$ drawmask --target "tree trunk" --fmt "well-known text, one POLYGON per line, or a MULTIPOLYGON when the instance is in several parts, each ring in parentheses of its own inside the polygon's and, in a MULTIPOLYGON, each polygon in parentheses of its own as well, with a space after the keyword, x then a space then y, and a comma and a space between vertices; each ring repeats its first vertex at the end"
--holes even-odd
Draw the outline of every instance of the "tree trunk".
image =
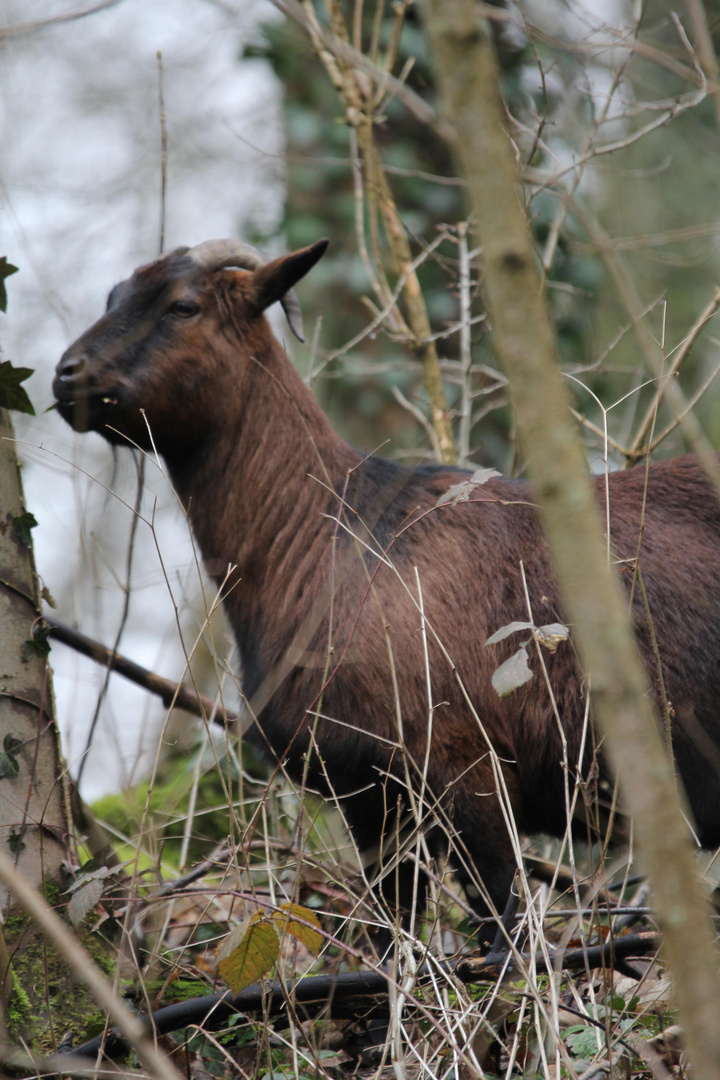
MULTIPOLYGON (((75 860, 65 765, 62 760, 56 726, 51 674, 45 648, 33 640, 33 624, 40 614, 40 599, 30 531, 34 520, 26 511, 11 419, 8 412, 0 408, 0 849, 13 860, 22 874, 55 908, 64 907, 67 881, 63 863, 75 860)), ((1 884, 0 908, 4 941, 0 941, 0 997, 4 1006, 4 1035, 19 1037, 32 1048, 50 1051, 69 1029, 82 1037, 88 1027, 88 1017, 103 1019, 88 992, 76 982, 67 965, 1 884)))
POLYGON ((573 633, 585 669, 590 675, 594 715, 605 732, 626 808, 632 814, 641 857, 651 879, 653 904, 663 931, 665 953, 673 975, 676 998, 696 1080, 716 1080, 720 1073, 720 978, 707 901, 696 869, 688 831, 681 814, 671 763, 665 753, 627 615, 627 602, 610 567, 582 446, 571 420, 569 393, 559 371, 557 352, 543 297, 537 259, 522 208, 513 150, 506 132, 493 46, 473 0, 427 0, 428 28, 446 115, 456 130, 456 148, 483 247, 486 298, 496 353, 510 383, 516 418, 573 633))

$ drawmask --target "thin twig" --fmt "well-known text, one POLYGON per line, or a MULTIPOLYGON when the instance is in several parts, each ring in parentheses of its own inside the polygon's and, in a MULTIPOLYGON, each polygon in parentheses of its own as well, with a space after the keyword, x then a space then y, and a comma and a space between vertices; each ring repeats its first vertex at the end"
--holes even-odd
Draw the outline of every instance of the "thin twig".
POLYGON ((89 658, 160 697, 166 707, 177 707, 204 719, 214 716, 218 724, 233 723, 239 718, 232 714, 220 715, 214 708, 214 703, 209 699, 197 694, 189 688, 154 673, 78 631, 50 617, 46 617, 45 621, 49 629, 50 636, 89 658))
MULTIPOLYGON (((116 653, 126 626, 130 611, 132 567, 138 523, 142 520, 140 512, 141 511, 145 480, 145 457, 141 456, 137 462, 137 487, 135 503, 132 514, 125 569, 125 582, 122 590, 124 595, 123 608, 112 652, 116 653)), ((84 750, 81 757, 76 781, 80 785, 102 709, 109 687, 111 670, 109 666, 106 670, 101 689, 97 699, 95 710, 87 734, 84 750)))
MULTIPOLYGON (((645 453, 645 446, 659 408, 665 396, 670 379, 675 377, 688 358, 692 349, 708 321, 716 314, 720 305, 720 288, 716 287, 712 298, 700 315, 680 346, 676 351, 669 369, 658 382, 657 389, 653 399, 648 406, 634 439, 624 455, 632 462, 645 453)), ((675 419, 663 434, 663 438, 679 425, 690 410, 690 404, 675 419)), ((654 440, 653 446, 658 445, 658 440, 654 440)))
POLYGON ((713 42, 704 5, 700 0, 686 0, 686 5, 690 18, 693 34, 693 44, 703 71, 708 81, 708 88, 713 98, 718 129, 720 131, 720 69, 713 42))
POLYGON ((712 383, 720 372, 720 362, 713 369, 707 378, 705 379, 696 392, 688 401, 684 409, 679 413, 675 415, 673 419, 659 434, 655 436, 648 450, 649 455, 680 425, 688 414, 697 404, 709 388, 712 383))
POLYGON ((88 7, 61 14, 43 19, 0 28, 0 42, 14 38, 24 36, 44 30, 55 25, 79 20, 98 12, 118 5, 123 0, 100 0, 102 1, 88 7))
POLYGON ((274 6, 311 36, 316 35, 324 48, 337 58, 361 70, 386 92, 391 93, 419 120, 429 126, 444 138, 450 137, 451 129, 450 125, 438 117, 436 113, 420 96, 388 72, 380 68, 346 41, 321 27, 316 21, 313 25, 298 0, 271 0, 274 6))
POLYGON ((420 408, 406 398, 398 386, 394 385, 391 388, 392 394, 400 406, 411 414, 422 427, 426 434, 433 450, 434 456, 438 459, 440 452, 436 433, 433 427, 420 408))
MULTIPOLYGON (((229 1018, 239 1013, 269 1017, 286 1014, 287 994, 310 1015, 320 1014, 327 1018, 357 1017, 357 998, 383 998, 387 997, 389 976, 382 971, 361 971, 307 977, 282 987, 276 982, 270 989, 257 983, 233 997, 231 991, 218 995, 205 995, 157 1010, 148 1019, 157 1035, 195 1025, 216 1029, 224 1026, 229 1018)), ((648 931, 607 941, 600 945, 588 946, 585 955, 582 948, 565 950, 560 959, 564 970, 584 970, 586 957, 592 967, 611 967, 614 958, 647 955, 656 952, 660 945, 660 934, 648 931)), ((459 963, 443 965, 464 983, 496 982, 499 973, 497 964, 478 959, 463 958, 459 963)), ((116 1034, 112 1034, 105 1044, 105 1053, 113 1057, 126 1052, 128 1048, 116 1034)), ((77 1055, 91 1056, 99 1050, 100 1039, 92 1039, 74 1050, 77 1055)), ((558 959, 554 950, 546 957, 539 955, 544 967, 558 959)), ((417 976, 428 976, 428 967, 423 965, 417 976)), ((529 964, 531 957, 521 953, 520 960, 529 964)), ((383 1002, 374 1013, 383 1012, 383 1002)))
POLYGON ((472 422, 472 384, 471 367, 472 363, 471 340, 471 306, 470 291, 471 287, 470 266, 470 257, 468 247, 468 222, 458 223, 459 269, 460 332, 459 355, 461 371, 461 406, 458 438, 459 448, 458 455, 460 464, 467 467, 470 460, 470 442, 472 422))

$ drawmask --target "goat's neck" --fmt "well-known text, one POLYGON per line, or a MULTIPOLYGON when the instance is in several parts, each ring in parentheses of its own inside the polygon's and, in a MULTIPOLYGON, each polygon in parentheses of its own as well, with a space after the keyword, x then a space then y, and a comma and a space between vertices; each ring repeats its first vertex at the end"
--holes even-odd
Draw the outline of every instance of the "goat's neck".
POLYGON ((341 492, 347 472, 357 464, 360 456, 339 437, 278 343, 256 349, 243 378, 236 381, 219 406, 220 415, 202 449, 181 464, 169 462, 171 476, 185 505, 206 566, 216 581, 222 581, 230 565, 237 568, 232 577, 234 596, 228 607, 252 604, 253 594, 268 588, 268 581, 289 578, 304 546, 316 539, 324 514, 337 512, 337 501, 328 490, 341 492))

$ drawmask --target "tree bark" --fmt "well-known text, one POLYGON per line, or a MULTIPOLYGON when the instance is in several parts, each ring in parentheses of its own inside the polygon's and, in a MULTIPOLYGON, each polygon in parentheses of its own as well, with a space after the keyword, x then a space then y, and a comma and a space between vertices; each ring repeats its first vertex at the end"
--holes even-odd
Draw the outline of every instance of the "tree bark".
MULTIPOLYGON (((0 628, 0 740, 15 739, 21 745, 12 756, 18 771, 0 777, 0 848, 13 858, 25 877, 39 890, 48 883, 62 883, 61 862, 67 858, 70 831, 67 795, 55 717, 51 675, 47 658, 32 640, 32 625, 42 612, 27 519, 19 466, 16 456, 12 423, 8 412, 0 409, 0 628)), ((7 905, 7 890, 0 891, 0 905, 7 905)))
POLYGON ((664 950, 672 972, 677 1003, 696 1080, 716 1080, 720 1074, 720 981, 707 901, 696 868, 688 830, 682 818, 672 767, 664 750, 627 615, 627 602, 608 563, 603 531, 580 439, 571 421, 569 393, 559 371, 557 351, 544 300, 536 256, 522 207, 513 150, 506 131, 493 46, 473 0, 427 0, 427 23, 445 114, 456 130, 455 145, 484 252, 485 294, 497 357, 510 383, 517 423, 575 641, 591 683, 593 712, 606 737, 627 810, 633 817, 639 852, 652 883, 653 901, 664 936, 664 950))
MULTIPOLYGON (((51 675, 47 657, 33 642, 33 622, 41 615, 39 591, 32 550, 29 518, 25 506, 10 414, 0 408, 0 851, 12 860, 25 879, 53 905, 63 907, 67 881, 63 864, 69 859, 75 860, 66 775, 56 726, 51 675)), ((3 999, 6 1035, 21 1036, 31 1048, 50 1049, 55 1031, 60 1039, 69 1028, 80 1036, 87 1027, 87 1016, 99 1019, 97 1005, 84 990, 78 988, 67 964, 43 938, 39 930, 0 883, 0 909, 4 942, 0 943, 0 995, 3 999)))

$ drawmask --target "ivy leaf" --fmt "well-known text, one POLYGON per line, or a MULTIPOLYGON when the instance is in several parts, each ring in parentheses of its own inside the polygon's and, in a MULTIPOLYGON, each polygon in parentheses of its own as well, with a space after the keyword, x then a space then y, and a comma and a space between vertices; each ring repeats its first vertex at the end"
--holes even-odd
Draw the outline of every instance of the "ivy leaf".
POLYGON ((19 772, 19 764, 16 757, 9 755, 4 752, 0 752, 0 779, 9 778, 15 778, 19 772))
POLYGON ((27 547, 31 547, 32 540, 31 531, 33 528, 37 527, 38 523, 32 513, 25 511, 25 512, 11 519, 13 526, 18 537, 27 547))
POLYGON ((24 388, 19 385, 32 375, 34 369, 19 367, 13 367, 10 361, 1 361, 0 366, 0 406, 9 409, 35 416, 35 410, 24 388))
POLYGON ((279 957, 280 945, 277 929, 272 917, 259 910, 230 934, 219 951, 218 972, 228 984, 235 995, 259 979, 268 972, 279 957))
POLYGON ((482 467, 476 470, 469 479, 450 486, 436 502, 436 507, 446 504, 456 505, 461 502, 467 502, 477 487, 481 486, 493 477, 503 475, 494 469, 482 467))
POLYGON ((583 1061, 591 1061, 597 1051, 597 1029, 586 1025, 573 1025, 564 1032, 564 1040, 567 1046, 577 1058, 583 1061))
POLYGON ((16 855, 25 850, 26 846, 22 838, 23 833, 12 830, 8 838, 8 845, 12 853, 16 855))
POLYGON ((3 743, 3 750, 0 754, 0 778, 11 777, 16 777, 19 772, 19 763, 17 759, 17 755, 24 745, 23 742, 11 734, 6 734, 3 743))
POLYGON ((533 674, 528 664, 528 655, 527 650, 524 645, 511 657, 496 669, 492 676, 492 685, 499 697, 502 698, 508 695, 532 679, 533 674))
POLYGON ((21 646, 21 660, 24 664, 28 663, 34 658, 46 658, 50 652, 50 647, 48 635, 48 630, 38 630, 34 639, 29 639, 23 642, 21 646))
POLYGON ((277 926, 279 934, 285 931, 300 941, 313 955, 317 956, 322 945, 322 937, 320 924, 315 912, 303 906, 289 903, 281 906, 272 916, 277 926))
POLYGON ((7 258, 4 256, 0 258, 0 310, 5 312, 7 308, 7 295, 5 287, 5 279, 18 271, 18 268, 7 262, 7 258))

